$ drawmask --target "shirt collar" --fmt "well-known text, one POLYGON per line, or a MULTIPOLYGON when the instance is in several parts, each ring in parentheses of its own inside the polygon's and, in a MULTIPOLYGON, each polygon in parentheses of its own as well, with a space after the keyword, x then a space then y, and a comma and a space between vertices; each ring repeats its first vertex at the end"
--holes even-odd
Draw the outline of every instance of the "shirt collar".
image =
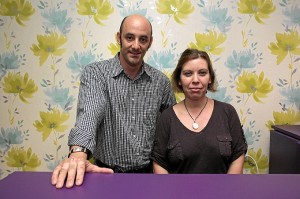
MULTIPOLYGON (((119 55, 119 54, 118 52, 112 60, 113 65, 112 63, 113 70, 111 72, 111 77, 115 77, 119 75, 123 72, 124 72, 124 70, 120 62, 119 55)), ((150 79, 152 75, 152 73, 149 65, 143 61, 142 64, 142 69, 140 74, 141 74, 145 73, 150 79)))

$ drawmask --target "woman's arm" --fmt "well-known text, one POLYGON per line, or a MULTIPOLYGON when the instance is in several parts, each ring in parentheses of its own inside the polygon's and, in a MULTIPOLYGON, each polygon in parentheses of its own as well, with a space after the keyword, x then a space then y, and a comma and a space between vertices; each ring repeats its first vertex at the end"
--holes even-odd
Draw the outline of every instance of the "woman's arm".
POLYGON ((153 162, 153 173, 156 174, 168 174, 168 171, 162 167, 154 161, 153 162))
POLYGON ((229 169, 227 173, 228 174, 243 174, 244 156, 245 158, 244 154, 242 155, 230 164, 229 169))

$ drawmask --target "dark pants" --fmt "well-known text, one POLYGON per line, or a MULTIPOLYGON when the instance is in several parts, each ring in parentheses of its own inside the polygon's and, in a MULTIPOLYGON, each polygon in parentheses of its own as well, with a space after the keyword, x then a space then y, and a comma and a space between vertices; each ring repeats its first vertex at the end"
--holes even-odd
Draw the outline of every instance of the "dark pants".
POLYGON ((96 159, 95 160, 95 164, 100 167, 103 167, 112 169, 114 172, 115 173, 153 173, 152 168, 152 163, 149 164, 143 167, 142 167, 135 169, 129 170, 125 170, 118 166, 113 167, 113 168, 106 164, 96 159))

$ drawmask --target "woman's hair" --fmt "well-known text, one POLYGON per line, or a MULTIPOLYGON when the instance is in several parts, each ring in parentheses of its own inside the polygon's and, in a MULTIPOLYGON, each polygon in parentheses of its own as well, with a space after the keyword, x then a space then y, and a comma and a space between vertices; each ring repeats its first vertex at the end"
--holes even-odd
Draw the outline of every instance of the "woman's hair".
POLYGON ((177 65, 173 73, 172 72, 171 82, 172 80, 172 85, 174 92, 183 92, 182 86, 180 84, 179 86, 180 77, 180 73, 181 75, 183 65, 189 61, 192 60, 200 58, 205 60, 207 62, 208 66, 209 73, 211 81, 211 83, 209 84, 207 89, 212 92, 215 92, 216 90, 215 79, 215 73, 212 67, 212 64, 208 54, 204 51, 202 51, 195 49, 190 49, 188 48, 182 53, 177 65))

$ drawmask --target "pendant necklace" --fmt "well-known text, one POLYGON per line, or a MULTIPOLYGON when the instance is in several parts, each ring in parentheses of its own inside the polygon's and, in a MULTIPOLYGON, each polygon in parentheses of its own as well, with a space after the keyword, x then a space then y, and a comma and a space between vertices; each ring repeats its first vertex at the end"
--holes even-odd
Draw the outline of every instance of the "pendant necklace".
POLYGON ((204 106, 201 110, 200 112, 195 119, 193 118, 188 110, 184 99, 184 105, 186 109, 187 112, 191 118, 194 122, 192 126, 193 128, 193 129, 197 130, 199 126, 196 122, 197 119, 200 115, 206 106, 208 101, 208 98, 206 98, 206 101, 204 106))

